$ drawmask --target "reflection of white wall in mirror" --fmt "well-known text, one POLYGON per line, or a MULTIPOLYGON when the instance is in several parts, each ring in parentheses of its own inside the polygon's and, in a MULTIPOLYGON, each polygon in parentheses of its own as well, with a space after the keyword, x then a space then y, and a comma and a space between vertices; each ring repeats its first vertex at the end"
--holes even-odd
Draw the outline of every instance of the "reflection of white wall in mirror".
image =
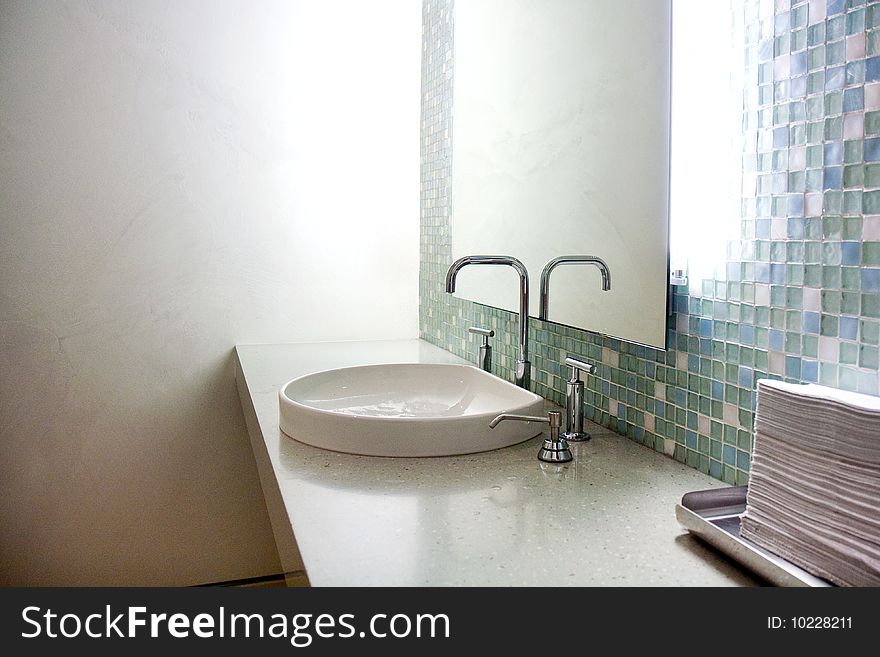
MULTIPOLYGON (((455 34, 453 178, 453 257, 478 253, 514 255, 526 263, 532 282, 531 315, 538 314, 538 284, 543 266, 558 255, 587 254, 602 257, 612 270, 612 291, 601 292, 599 271, 584 265, 564 265, 555 270, 550 285, 550 320, 663 347, 665 332, 668 250, 669 3, 652 0, 603 1, 555 0, 537 3, 520 0, 470 0, 455 5, 455 34)), ((467 267, 459 276, 456 294, 478 302, 515 311, 519 307, 515 272, 504 268, 467 267)))
POLYGON ((743 94, 742 0, 707 2, 703 0, 673 0, 673 16, 670 216, 672 269, 687 269, 691 285, 699 286, 702 279, 726 274, 718 265, 725 263, 725 247, 729 239, 736 239, 741 223, 741 131, 743 94))

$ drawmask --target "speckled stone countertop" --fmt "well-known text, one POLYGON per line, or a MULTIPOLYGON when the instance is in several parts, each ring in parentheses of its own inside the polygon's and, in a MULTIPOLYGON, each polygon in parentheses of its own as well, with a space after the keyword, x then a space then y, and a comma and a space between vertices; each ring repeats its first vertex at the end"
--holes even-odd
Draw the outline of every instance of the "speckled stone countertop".
POLYGON ((674 507, 684 493, 724 484, 597 425, 589 425, 592 441, 571 445, 575 461, 561 466, 540 463, 536 458, 541 437, 502 450, 456 457, 397 459, 358 456, 332 452, 299 443, 279 432, 278 391, 289 379, 316 371, 345 366, 393 362, 464 362, 455 356, 421 340, 236 346, 236 379, 282 563, 290 574, 305 568, 311 585, 456 586, 746 585, 757 583, 747 573, 685 532, 675 520, 674 507))

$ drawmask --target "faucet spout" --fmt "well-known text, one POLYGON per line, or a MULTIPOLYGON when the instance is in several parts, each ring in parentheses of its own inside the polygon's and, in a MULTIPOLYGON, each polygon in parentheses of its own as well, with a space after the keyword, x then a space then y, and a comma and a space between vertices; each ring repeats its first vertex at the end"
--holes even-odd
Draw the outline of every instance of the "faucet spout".
POLYGON ((540 288, 539 319, 543 321, 547 320, 549 308, 549 288, 550 276, 552 272, 557 266, 565 264, 586 264, 596 266, 600 271, 602 282, 602 291, 609 291, 611 288, 611 279, 610 270, 605 261, 598 257, 586 255, 572 255, 557 257, 547 263, 542 272, 540 284, 540 288))
POLYGON ((520 284, 519 317, 518 336, 519 348, 514 379, 515 384, 524 388, 528 388, 530 383, 530 364, 528 360, 528 327, 529 287, 528 272, 522 262, 512 256, 478 255, 470 255, 458 259, 449 267, 446 277, 446 292, 452 294, 456 289, 456 277, 461 269, 469 265, 504 265, 512 267, 519 274, 520 284))

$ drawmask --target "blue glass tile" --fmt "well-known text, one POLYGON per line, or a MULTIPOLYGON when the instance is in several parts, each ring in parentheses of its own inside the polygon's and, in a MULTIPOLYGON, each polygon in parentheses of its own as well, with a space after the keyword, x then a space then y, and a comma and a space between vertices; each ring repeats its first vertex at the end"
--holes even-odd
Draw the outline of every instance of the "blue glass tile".
POLYGON ((805 311, 803 314, 803 322, 802 326, 805 333, 818 335, 820 332, 820 312, 805 311))
POLYGON ((785 358, 785 376, 793 378, 799 378, 801 373, 801 358, 794 356, 787 355, 785 358))
POLYGON ((791 240, 803 240, 805 236, 805 226, 803 218, 790 218, 787 223, 787 237, 791 240))
POLYGON ((787 197, 787 216, 792 217, 802 217, 804 214, 804 194, 789 194, 787 197))
POLYGON ((738 372, 738 384, 742 387, 747 388, 751 388, 753 384, 752 382, 753 372, 751 368, 744 366, 740 366, 738 372))
POLYGON ((793 54, 790 57, 789 70, 791 77, 796 77, 806 73, 808 64, 807 51, 793 54))
POLYGON ((711 398, 718 400, 723 400, 724 387, 722 382, 713 380, 711 382, 711 398))
POLYGON ((687 395, 687 391, 682 388, 675 388, 674 400, 676 405, 683 408, 686 407, 687 395))
POLYGON ((736 450, 734 446, 730 445, 723 445, 723 460, 725 464, 731 465, 735 465, 736 454, 736 450))
POLYGON ((807 191, 820 191, 822 184, 822 169, 813 169, 806 171, 805 187, 807 191))
POLYGON ((784 284, 785 282, 786 268, 784 264, 778 263, 770 263, 771 277, 771 282, 774 284, 784 284))
POLYGON ((665 403, 659 400, 655 400, 655 415, 659 417, 663 417, 665 413, 665 403))
POLYGON ((773 141, 772 139, 773 148, 786 148, 789 144, 789 129, 786 125, 785 127, 775 128, 773 131, 773 141))
POLYGON ((825 165, 839 165, 843 164, 843 150, 841 142, 829 142, 824 144, 823 155, 825 165))
POLYGON ((784 347, 784 332, 780 330, 775 329, 771 329, 769 333, 769 345, 772 350, 779 351, 783 351, 784 347))
POLYGON ((863 87, 856 87, 854 88, 846 89, 844 93, 843 104, 843 112, 851 112, 863 109, 863 87))
MULTIPOLYGON (((788 31, 790 27, 790 12, 785 12, 776 15, 774 23, 775 33, 777 35, 781 35, 788 31)), ((842 0, 830 0, 830 2, 841 1, 842 3, 842 0)))
POLYGON ((844 339, 852 340, 856 340, 857 337, 859 320, 856 317, 844 316, 839 317, 839 336, 844 339))
POLYGON ((861 271, 861 290, 864 292, 880 292, 880 269, 876 268, 863 268, 861 271))
POLYGON ((864 139, 864 160, 867 162, 873 162, 880 161, 880 138, 864 139))
POLYGON ((701 318, 700 323, 699 332, 701 337, 711 337, 712 333, 712 323, 710 319, 701 318))
POLYGON ((761 218, 756 220, 755 228, 756 234, 756 238, 761 239, 769 239, 771 232, 771 220, 768 218, 761 218))
POLYGON ((722 477, 723 466, 721 462, 713 460, 710 461, 709 475, 717 479, 721 479, 722 477))
MULTIPOLYGON (((770 263, 762 262, 755 262, 755 281, 762 283, 770 283, 770 263)), ((768 239, 769 237, 769 219, 768 221, 768 239)))
POLYGON ((865 77, 866 81, 875 81, 880 80, 880 57, 873 57, 866 60, 866 70, 865 77))
MULTIPOLYGON (((699 355, 695 353, 689 353, 687 361, 687 368, 689 372, 699 372, 699 355)), ((684 404, 679 404, 680 406, 684 406, 684 404)))
POLYGON ((843 12, 845 8, 845 0, 827 0, 826 7, 826 16, 831 16, 843 12))
POLYGON ((806 382, 815 383, 818 381, 818 362, 813 360, 802 360, 801 379, 806 382))
POLYGON ((833 167, 825 167, 823 179, 823 190, 838 190, 842 189, 842 177, 843 171, 842 167, 836 166, 838 167, 831 166, 833 167))
POLYGON ((836 67, 827 69, 826 73, 825 90, 828 91, 844 89, 845 81, 845 66, 838 66, 836 67))
POLYGON ((769 39, 759 43, 758 50, 758 61, 763 62, 768 61, 773 58, 773 39, 769 39))
POLYGON ((697 448, 697 435, 694 431, 688 430, 685 435, 686 435, 686 444, 688 448, 696 450, 697 448))
POLYGON ((858 242, 843 242, 841 251, 842 257, 842 264, 847 265, 859 265, 861 261, 861 244, 858 242))
POLYGON ((801 98, 806 95, 807 87, 807 76, 802 76, 791 79, 790 83, 790 94, 791 98, 801 98))
POLYGON ((686 425, 688 428, 696 431, 698 428, 698 416, 696 412, 688 411, 686 418, 686 425))
POLYGON ((712 340, 708 338, 700 338, 700 353, 703 355, 712 355, 712 340))
POLYGON ((646 376, 651 379, 655 378, 656 365, 654 362, 646 362, 646 376))
POLYGON ((866 69, 865 60, 857 60, 846 63, 846 85, 848 86, 856 84, 861 84, 865 82, 865 77, 866 69))
POLYGON ((754 326, 747 324, 740 324, 740 343, 747 345, 754 345, 754 326))

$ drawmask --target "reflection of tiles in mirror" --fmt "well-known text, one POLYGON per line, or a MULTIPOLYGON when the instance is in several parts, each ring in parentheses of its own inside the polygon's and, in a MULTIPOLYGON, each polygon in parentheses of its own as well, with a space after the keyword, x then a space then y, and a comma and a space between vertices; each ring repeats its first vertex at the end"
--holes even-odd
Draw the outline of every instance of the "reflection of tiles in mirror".
MULTIPOLYGON (((562 404, 567 370, 560 363, 569 353, 597 365, 585 395, 588 418, 729 483, 748 483, 755 381, 765 377, 828 385, 877 395, 880 338, 880 2, 801 2, 773 16, 761 16, 757 0, 736 1, 738 15, 747 34, 765 35, 748 43, 744 121, 747 137, 743 154, 744 195, 739 240, 731 243, 729 261, 716 263, 722 279, 691 280, 691 288, 673 288, 667 352, 531 319, 532 390, 562 404), (616 402, 617 414, 609 413, 610 401, 616 402), (788 127, 787 146, 780 130, 788 127)), ((448 296, 443 291, 444 274, 451 261, 452 168, 453 3, 447 0, 428 0, 424 5, 421 183, 420 336, 474 362, 479 345, 467 337, 467 326, 477 325, 495 329, 493 370, 510 381, 516 354, 516 315, 448 296)), ((702 222, 722 221, 707 207, 702 222)))

